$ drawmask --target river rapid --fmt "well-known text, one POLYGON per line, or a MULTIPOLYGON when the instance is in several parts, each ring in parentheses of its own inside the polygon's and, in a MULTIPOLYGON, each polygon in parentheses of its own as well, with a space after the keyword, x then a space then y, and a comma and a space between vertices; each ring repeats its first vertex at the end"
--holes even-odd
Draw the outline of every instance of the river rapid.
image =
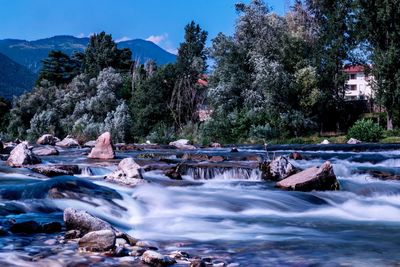
MULTIPOLYGON (((62 211, 68 207, 85 210, 137 238, 157 243, 161 251, 167 254, 172 251, 178 250, 203 257, 211 257, 215 263, 236 266, 400 266, 400 180, 395 180, 400 173, 400 147, 392 145, 371 145, 347 146, 342 145, 316 146, 287 146, 270 147, 267 152, 264 147, 250 146, 239 147, 239 154, 245 156, 254 155, 264 158, 287 155, 295 151, 301 153, 303 160, 291 160, 292 164, 301 169, 320 165, 327 160, 331 161, 342 190, 331 192, 290 192, 275 188, 275 182, 261 180, 261 172, 240 166, 236 168, 217 167, 199 170, 188 170, 182 181, 173 181, 157 170, 147 171, 144 176, 150 183, 131 188, 104 181, 103 177, 113 171, 120 160, 126 157, 136 157, 144 153, 160 154, 172 160, 176 160, 176 150, 158 150, 117 152, 117 159, 108 161, 88 160, 84 154, 88 149, 64 149, 58 156, 42 157, 45 164, 77 164, 82 170, 82 175, 47 178, 38 175, 25 168, 10 168, 0 161, 0 225, 6 225, 11 221, 35 220, 41 222, 62 221, 62 211), (70 188, 75 193, 62 197, 49 197, 47 193, 54 185, 70 188), (378 179, 377 172, 386 174, 378 179)), ((78 253, 75 243, 59 243, 59 234, 43 234, 25 235, 9 234, 0 237, 0 266, 120 266, 125 264, 115 259, 78 253)), ((228 157, 232 154, 229 148, 214 149, 199 149, 195 153, 218 155, 228 157)), ((125 263, 129 266, 142 266, 140 261, 125 263)), ((241 165, 249 163, 243 159, 241 165)))

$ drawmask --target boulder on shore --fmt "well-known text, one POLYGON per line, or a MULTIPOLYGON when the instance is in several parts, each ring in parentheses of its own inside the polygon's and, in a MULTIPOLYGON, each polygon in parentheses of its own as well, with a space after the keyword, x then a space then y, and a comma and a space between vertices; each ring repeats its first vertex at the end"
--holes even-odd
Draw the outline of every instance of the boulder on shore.
POLYGON ((330 141, 326 139, 324 140, 319 144, 326 145, 330 144, 330 141))
POLYGON ((351 145, 363 143, 361 141, 354 138, 350 138, 347 142, 347 144, 351 144, 351 145))
POLYGON ((80 210, 80 211, 70 208, 64 209, 64 214, 63 216, 65 224, 67 230, 79 230, 82 236, 90 232, 104 230, 110 230, 114 231, 113 227, 109 223, 91 215, 85 211, 80 210))
POLYGON ((291 164, 287 158, 283 156, 279 156, 270 162, 265 162, 261 164, 262 178, 268 180, 270 180, 279 181, 288 177, 296 172, 296 171, 295 167, 291 164))
POLYGON ((277 183, 276 187, 289 190, 302 191, 306 191, 304 192, 315 190, 323 191, 332 190, 339 190, 340 187, 336 177, 333 170, 333 167, 329 161, 328 161, 319 167, 320 168, 315 167, 309 168, 303 171, 293 175, 277 183))
POLYGON ((110 250, 114 248, 115 246, 116 240, 116 236, 114 231, 110 230, 100 230, 96 231, 93 231, 86 234, 81 238, 80 239, 78 243, 80 248, 86 250, 84 251, 97 252, 101 252, 110 250))
POLYGON ((28 165, 41 163, 41 160, 28 148, 28 144, 27 142, 23 142, 19 144, 11 151, 9 158, 7 160, 6 164, 12 167, 21 167, 24 165, 28 165))
POLYGON ((56 143, 56 146, 68 148, 71 147, 77 147, 79 146, 79 142, 78 141, 74 139, 69 136, 68 136, 61 141, 56 143))
POLYGON ((33 153, 39 156, 43 156, 58 155, 59 153, 59 152, 55 147, 48 145, 44 146, 39 146, 35 147, 32 149, 33 153))
POLYGON ((60 139, 50 134, 44 134, 38 139, 36 143, 39 145, 50 145, 54 146, 57 142, 60 142, 60 139))
POLYGON ((174 146, 178 149, 182 149, 191 150, 196 149, 196 147, 190 144, 189 140, 185 139, 182 139, 172 142, 169 143, 170 146, 174 146))
POLYGON ((222 145, 219 143, 212 143, 211 142, 210 147, 215 148, 222 148, 222 145))
POLYGON ((111 137, 111 134, 108 132, 106 132, 101 135, 100 135, 96 141, 95 147, 93 148, 88 156, 88 158, 95 159, 111 159, 115 158, 115 154, 113 145, 111 137))

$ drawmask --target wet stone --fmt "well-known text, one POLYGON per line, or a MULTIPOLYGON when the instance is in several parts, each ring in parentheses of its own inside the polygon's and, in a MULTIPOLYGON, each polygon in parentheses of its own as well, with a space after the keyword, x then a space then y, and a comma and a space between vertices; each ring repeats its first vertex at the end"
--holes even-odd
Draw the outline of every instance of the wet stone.
POLYGON ((115 233, 111 230, 99 230, 101 231, 96 231, 90 232, 85 235, 80 239, 78 243, 80 248, 84 249, 85 251, 98 252, 110 250, 114 248, 116 240, 115 233))
POLYGON ((70 230, 66 232, 64 236, 66 240, 67 239, 75 239, 80 237, 81 236, 81 232, 78 230, 70 230))
POLYGON ((42 225, 42 229, 44 233, 51 233, 60 232, 62 228, 62 227, 61 223, 57 222, 49 222, 51 223, 46 223, 42 225))
POLYGON ((10 230, 12 233, 22 233, 27 234, 38 233, 42 231, 42 226, 41 228, 40 224, 35 221, 24 221, 26 222, 14 223, 15 224, 11 225, 10 230))
POLYGON ((145 251, 141 257, 141 260, 145 263, 146 263, 152 266, 168 266, 174 264, 176 261, 167 256, 165 256, 155 251, 151 250, 147 250, 146 253, 145 251))

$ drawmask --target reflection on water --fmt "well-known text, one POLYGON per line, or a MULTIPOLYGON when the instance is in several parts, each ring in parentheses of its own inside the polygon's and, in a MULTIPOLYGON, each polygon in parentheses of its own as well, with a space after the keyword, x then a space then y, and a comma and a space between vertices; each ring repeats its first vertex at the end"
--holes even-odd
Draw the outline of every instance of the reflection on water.
MULTIPOLYGON (((51 181, 33 179, 27 170, 12 170, 1 163, 0 184, 0 221, 5 224, 9 218, 20 220, 31 219, 46 221, 62 220, 62 208, 71 207, 87 210, 93 214, 107 220, 117 227, 126 230, 135 237, 160 242, 165 250, 174 250, 178 248, 199 255, 221 257, 226 261, 238 263, 243 266, 394 266, 400 262, 400 181, 378 180, 367 173, 372 169, 394 173, 400 172, 400 153, 395 150, 384 150, 360 152, 344 151, 339 147, 331 146, 330 150, 320 151, 312 149, 300 151, 305 160, 291 162, 300 169, 319 165, 329 159, 333 164, 342 189, 338 192, 286 192, 274 188, 274 183, 261 181, 256 170, 236 169, 190 170, 184 178, 192 183, 165 185, 155 182, 135 188, 125 188, 105 182, 100 178, 116 168, 112 166, 100 166, 87 160, 83 157, 77 158, 79 150, 63 152, 61 156, 47 159, 49 163, 68 163, 81 164, 82 178, 61 177, 51 181), (63 194, 67 198, 54 198, 48 193, 54 183, 65 183, 63 194)), ((44 244, 52 237, 39 235, 34 237, 24 237, 12 236, 0 237, 0 256, 3 262, 19 262, 39 248, 55 249, 46 258, 58 253, 59 260, 76 249, 49 245, 44 244)), ((145 174, 147 180, 168 180, 155 170, 145 174)), ((276 155, 288 154, 295 149, 289 146, 276 151, 276 155)), ((252 148, 241 152, 250 154, 266 152, 252 148)), ((216 154, 229 156, 227 150, 214 150, 216 154)), ((122 157, 132 154, 127 153, 118 155, 122 157)), ((110 260, 109 265, 115 264, 110 260)))

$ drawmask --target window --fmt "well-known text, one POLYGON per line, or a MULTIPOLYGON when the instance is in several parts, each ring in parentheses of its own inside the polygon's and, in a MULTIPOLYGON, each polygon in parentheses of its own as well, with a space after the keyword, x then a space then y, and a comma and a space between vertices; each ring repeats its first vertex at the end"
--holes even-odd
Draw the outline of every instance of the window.
POLYGON ((357 85, 348 85, 348 89, 352 91, 356 91, 357 89, 357 85))
POLYGON ((350 80, 355 80, 356 78, 356 74, 350 74, 350 80))

